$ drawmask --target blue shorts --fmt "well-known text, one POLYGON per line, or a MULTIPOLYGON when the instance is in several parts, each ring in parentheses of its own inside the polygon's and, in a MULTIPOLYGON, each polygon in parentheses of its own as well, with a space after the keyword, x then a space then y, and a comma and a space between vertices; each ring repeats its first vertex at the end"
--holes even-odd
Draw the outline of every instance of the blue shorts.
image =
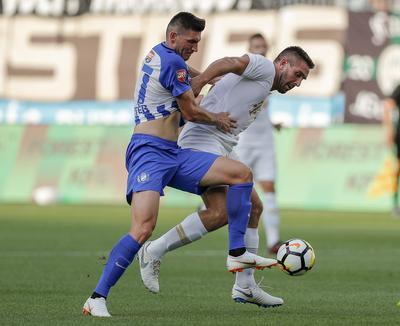
POLYGON ((130 205, 132 198, 132 193, 137 192, 151 190, 159 192, 162 197, 164 194, 163 189, 168 186, 194 194, 201 194, 206 189, 198 185, 213 163, 219 156, 211 153, 203 152, 191 149, 183 149, 178 146, 176 142, 145 134, 134 134, 131 139, 126 152, 126 167, 128 172, 128 176, 126 198, 130 205))

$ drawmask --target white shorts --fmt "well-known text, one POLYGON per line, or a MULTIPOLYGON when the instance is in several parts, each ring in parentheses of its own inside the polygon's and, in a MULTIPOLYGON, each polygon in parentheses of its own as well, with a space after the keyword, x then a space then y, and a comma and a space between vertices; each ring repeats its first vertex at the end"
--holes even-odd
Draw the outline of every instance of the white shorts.
POLYGON ((183 148, 189 148, 211 153, 232 159, 243 163, 249 167, 253 172, 255 181, 275 181, 275 157, 274 150, 268 151, 257 148, 242 148, 245 150, 239 154, 237 145, 234 150, 213 134, 207 133, 203 131, 199 131, 191 128, 190 131, 184 130, 179 136, 178 145, 183 148))
POLYGON ((276 162, 274 141, 268 143, 263 146, 254 147, 250 147, 242 144, 235 147, 236 154, 237 154, 241 162, 245 163, 253 172, 254 177, 255 181, 275 181, 276 177, 276 162))
POLYGON ((202 151, 211 153, 229 158, 236 160, 239 160, 239 158, 229 145, 223 143, 223 141, 213 134, 207 133, 202 130, 190 129, 189 131, 184 129, 179 136, 178 141, 178 145, 183 148, 190 148, 202 151))

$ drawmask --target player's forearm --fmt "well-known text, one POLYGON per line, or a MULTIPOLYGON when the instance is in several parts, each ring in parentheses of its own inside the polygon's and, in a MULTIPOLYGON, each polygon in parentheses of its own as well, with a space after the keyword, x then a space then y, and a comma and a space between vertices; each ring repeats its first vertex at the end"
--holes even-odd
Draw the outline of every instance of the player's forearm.
POLYGON ((206 68, 204 72, 199 75, 198 77, 201 82, 203 86, 205 85, 215 78, 222 76, 228 73, 234 73, 240 75, 243 73, 246 68, 249 61, 248 55, 241 57, 226 57, 217 60, 212 63, 206 68))
POLYGON ((184 112, 182 112, 182 114, 185 120, 192 122, 203 124, 215 124, 216 122, 216 117, 214 113, 209 112, 198 106, 193 105, 190 110, 188 110, 184 112))
POLYGON ((176 97, 177 102, 181 112, 184 118, 188 121, 204 124, 208 124, 215 125, 219 129, 224 132, 229 132, 236 127, 236 121, 230 118, 229 114, 227 112, 213 113, 203 109, 197 104, 193 94, 193 90, 188 90, 188 91, 176 97))

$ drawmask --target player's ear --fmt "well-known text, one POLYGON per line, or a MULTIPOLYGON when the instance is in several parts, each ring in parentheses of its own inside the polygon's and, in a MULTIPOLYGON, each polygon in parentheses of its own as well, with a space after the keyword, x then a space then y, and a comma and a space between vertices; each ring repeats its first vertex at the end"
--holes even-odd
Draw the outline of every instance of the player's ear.
POLYGON ((280 69, 286 68, 285 67, 288 63, 288 59, 286 58, 282 58, 279 63, 278 65, 280 69))
POLYGON ((170 31, 169 34, 169 41, 170 39, 171 43, 175 43, 177 38, 177 34, 178 35, 175 31, 170 31))

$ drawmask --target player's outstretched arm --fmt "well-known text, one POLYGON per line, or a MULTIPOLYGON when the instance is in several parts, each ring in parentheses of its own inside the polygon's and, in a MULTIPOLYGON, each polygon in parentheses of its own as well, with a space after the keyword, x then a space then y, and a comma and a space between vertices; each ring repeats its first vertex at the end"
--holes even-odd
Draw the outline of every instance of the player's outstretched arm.
POLYGON ((232 128, 236 128, 236 121, 230 118, 228 112, 215 113, 209 112, 205 110, 198 105, 196 101, 192 90, 188 90, 176 98, 181 112, 185 120, 197 123, 208 124, 214 125, 221 130, 225 132, 230 132, 232 128))
POLYGON ((248 55, 244 55, 241 57, 225 57, 217 60, 212 63, 205 69, 203 73, 191 79, 191 83, 192 89, 196 97, 199 94, 203 86, 204 86, 217 77, 222 76, 228 73, 234 73, 240 76, 244 72, 246 68, 249 63, 250 59, 248 55))

